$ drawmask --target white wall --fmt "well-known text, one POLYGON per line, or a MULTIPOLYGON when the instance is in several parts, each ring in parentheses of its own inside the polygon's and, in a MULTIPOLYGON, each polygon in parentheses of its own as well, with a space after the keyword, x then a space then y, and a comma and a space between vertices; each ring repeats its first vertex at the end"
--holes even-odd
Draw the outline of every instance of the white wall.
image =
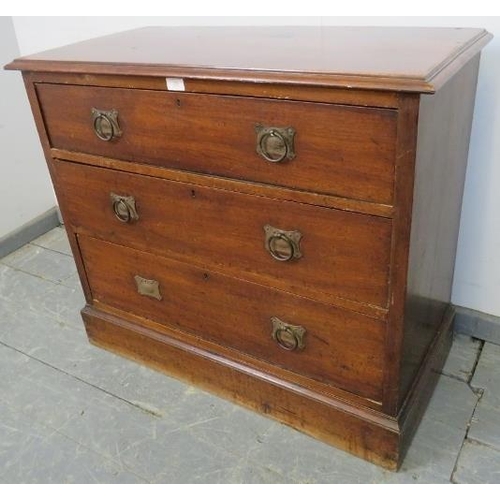
MULTIPOLYGON (((1 153, 0 170, 0 239, 4 236, 53 207, 56 203, 38 138, 20 74, 16 72, 0 71, 0 149, 1 153)), ((11 17, 0 17, 0 68, 20 54, 11 17)))
MULTIPOLYGON (((495 140, 500 134, 500 17, 350 17, 264 18, 260 17, 230 18, 205 17, 201 18, 149 17, 14 17, 14 23, 20 48, 23 55, 92 37, 137 27, 152 25, 255 25, 260 24, 305 25, 360 25, 441 26, 484 27, 497 37, 484 49, 480 72, 464 201, 452 301, 457 304, 500 316, 500 222, 500 167, 500 149, 500 140, 495 140)), ((44 191, 47 182, 42 182, 44 191)), ((29 133, 34 133, 31 127, 29 133)))

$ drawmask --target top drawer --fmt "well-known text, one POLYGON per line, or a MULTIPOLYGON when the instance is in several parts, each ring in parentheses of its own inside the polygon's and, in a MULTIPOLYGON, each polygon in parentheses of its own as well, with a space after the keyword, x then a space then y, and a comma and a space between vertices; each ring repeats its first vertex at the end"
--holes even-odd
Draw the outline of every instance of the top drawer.
POLYGON ((37 90, 51 146, 55 148, 236 178, 392 205, 397 112, 393 110, 257 98, 252 98, 71 85, 37 84, 37 90), (98 116, 92 109, 105 112, 116 111, 119 129, 110 141, 98 138, 94 125, 104 138, 110 137, 110 118, 98 116))

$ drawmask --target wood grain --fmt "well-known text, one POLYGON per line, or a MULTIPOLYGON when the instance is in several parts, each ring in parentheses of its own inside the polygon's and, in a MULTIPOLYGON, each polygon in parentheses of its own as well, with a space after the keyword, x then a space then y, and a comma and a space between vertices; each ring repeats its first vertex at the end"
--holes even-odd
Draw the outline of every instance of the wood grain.
POLYGON ((359 88, 433 93, 491 39, 491 35, 482 29, 463 28, 359 27, 322 27, 150 27, 94 39, 15 60, 6 68, 27 71, 43 71, 176 77, 260 83, 275 82, 298 85, 313 85, 354 89, 359 88))
POLYGON ((241 180, 225 178, 208 174, 203 174, 127 161, 113 159, 100 156, 74 152, 53 148, 49 151, 54 159, 66 160, 75 163, 98 166, 114 170, 146 175, 157 178, 194 184, 196 185, 220 189, 280 200, 293 201, 328 208, 340 209, 345 211, 390 218, 394 215, 394 206, 376 203, 361 200, 357 200, 285 187, 241 180))
POLYGON ((393 220, 389 301, 389 310, 387 326, 384 395, 384 408, 390 415, 396 415, 398 411, 398 401, 400 390, 401 355, 404 333, 404 324, 406 300, 406 291, 408 271, 408 255, 410 244, 410 236, 412 217, 412 207, 414 192, 414 170, 416 151, 419 100, 420 96, 410 94, 400 95, 400 102, 398 118, 397 150, 395 180, 395 211, 393 220))
MULTIPOLYGON (((31 75, 24 74, 23 81, 32 111, 38 135, 43 151, 53 185, 56 185, 56 174, 52 166, 52 159, 49 141, 42 114, 39 104, 34 83, 31 75)), ((70 229, 70 225, 65 224, 65 228, 72 253, 74 257, 80 282, 87 302, 90 303, 91 299, 90 289, 87 281, 75 233, 70 229)), ((66 221, 66 213, 61 213, 63 221, 66 221)))
POLYGON ((180 329, 249 354, 270 363, 375 400, 381 399, 383 372, 384 323, 240 280, 229 278, 217 273, 207 273, 205 269, 79 235, 79 243, 94 300, 124 310, 128 310, 139 316, 180 329), (307 330, 304 349, 300 351, 287 351, 281 348, 271 336, 271 317, 277 317, 288 323, 302 326, 307 330), (136 275, 159 282, 162 300, 140 295, 134 279, 136 275))
MULTIPOLYGON (((397 93, 383 90, 358 90, 340 89, 309 86, 300 86, 271 83, 233 82, 193 79, 184 79, 185 93, 194 93, 272 98, 274 99, 339 104, 397 109, 398 100, 397 93)), ((149 90, 167 91, 165 77, 151 77, 136 75, 118 75, 41 72, 35 72, 31 74, 36 83, 53 83, 71 85, 85 85, 106 87, 129 88, 149 90)))
POLYGON ((462 199, 468 153, 479 61, 477 57, 472 60, 439 92, 433 96, 423 96, 420 103, 418 135, 415 170, 415 182, 413 202, 405 318, 404 329, 405 333, 401 364, 401 387, 400 400, 407 396, 409 388, 435 335, 450 301, 460 220, 462 199))
POLYGON ((82 312, 89 338, 95 344, 215 393, 260 413, 278 420, 337 447, 391 470, 397 470, 403 461, 428 400, 432 393, 451 344, 452 334, 453 309, 446 315, 419 373, 415 390, 404 406, 397 420, 382 413, 353 406, 338 398, 321 395, 321 391, 310 391, 300 386, 288 383, 283 378, 267 374, 262 368, 256 370, 248 365, 200 348, 187 337, 179 338, 175 332, 163 327, 159 331, 150 326, 145 327, 120 317, 87 306, 82 312))
POLYGON ((302 296, 348 305, 343 299, 353 302, 364 302, 383 308, 387 306, 391 227, 391 220, 340 211, 208 188, 186 183, 173 182, 82 165, 56 161, 53 166, 57 173, 56 189, 68 222, 76 232, 85 232, 103 239, 162 255, 169 256, 217 269, 227 274, 286 290, 302 296), (265 224, 285 230, 299 230, 303 235, 300 246, 303 255, 300 259, 287 262, 278 262, 265 250, 265 224), (135 197, 140 220, 129 224, 120 222, 113 213, 110 192, 135 197))
POLYGON ((114 158, 160 165, 250 181, 255 181, 388 204, 392 204, 394 149, 396 113, 392 110, 275 100, 174 93, 109 88, 38 84, 37 90, 52 147, 114 158), (277 164, 268 162, 257 154, 255 124, 280 127, 293 127, 296 131, 295 145, 296 159, 277 164), (118 111, 123 137, 106 143, 97 138, 93 130, 91 108, 118 111))
POLYGON ((347 412, 353 411, 366 419, 375 421, 380 424, 387 423, 386 417, 380 413, 381 402, 365 398, 332 385, 326 384, 274 364, 269 363, 258 358, 194 334, 141 317, 101 302, 95 302, 90 306, 85 307, 97 313, 120 318, 126 322, 135 324, 138 328, 150 330, 156 332, 161 336, 168 336, 167 341, 190 345, 191 349, 201 356, 208 357, 218 363, 224 363, 230 366, 245 366, 247 370, 270 381, 280 381, 282 386, 286 386, 322 401, 328 401, 340 409, 347 412))
POLYGON ((264 376, 262 372, 250 370, 246 366, 228 362, 208 352, 201 352, 189 343, 171 340, 169 336, 157 333, 152 329, 142 328, 138 325, 87 307, 82 313, 91 342, 99 346, 128 357, 205 389, 280 421, 360 457, 392 470, 398 466, 398 449, 399 435, 396 423, 382 414, 370 414, 360 411, 351 411, 335 399, 318 398, 316 394, 306 392, 288 385, 282 380, 264 376))

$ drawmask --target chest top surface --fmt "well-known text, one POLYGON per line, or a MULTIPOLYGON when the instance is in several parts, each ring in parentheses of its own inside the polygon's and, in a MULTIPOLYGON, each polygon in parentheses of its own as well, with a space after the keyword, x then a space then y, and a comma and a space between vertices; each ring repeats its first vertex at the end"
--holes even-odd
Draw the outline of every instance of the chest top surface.
POLYGON ((490 40, 491 35, 483 29, 468 28, 338 27, 148 27, 94 39, 16 59, 7 69, 80 73, 125 74, 149 76, 205 78, 238 81, 291 83, 350 88, 363 88, 432 93, 448 79, 490 40))

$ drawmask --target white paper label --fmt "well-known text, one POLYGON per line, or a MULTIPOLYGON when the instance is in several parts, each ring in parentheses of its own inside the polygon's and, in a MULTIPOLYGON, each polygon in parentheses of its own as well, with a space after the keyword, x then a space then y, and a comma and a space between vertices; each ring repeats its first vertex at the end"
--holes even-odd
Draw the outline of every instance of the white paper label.
POLYGON ((185 91, 184 79, 180 78, 166 78, 166 81, 167 89, 171 91, 185 91))

